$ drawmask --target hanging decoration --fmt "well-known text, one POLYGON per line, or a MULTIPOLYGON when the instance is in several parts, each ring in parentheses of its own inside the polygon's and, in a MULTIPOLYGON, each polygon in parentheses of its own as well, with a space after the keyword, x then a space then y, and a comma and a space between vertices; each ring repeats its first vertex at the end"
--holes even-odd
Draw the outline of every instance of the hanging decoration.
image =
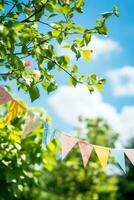
POLYGON ((109 148, 98 146, 94 145, 94 148, 99 160, 100 160, 100 162, 103 168, 105 169, 107 167, 107 163, 109 155, 109 148))
POLYGON ((12 98, 10 94, 2 87, 0 85, 0 105, 1 105, 8 102, 12 100, 12 98))
MULTIPOLYGON (((47 123, 45 123, 44 126, 44 133, 42 141, 42 145, 43 149, 45 147, 57 137, 59 138, 61 144, 62 158, 63 160, 68 155, 77 144, 79 145, 84 167, 86 167, 91 155, 92 152, 94 148, 94 152, 95 151, 98 158, 103 169, 106 169, 108 161, 109 155, 113 156, 123 170, 125 172, 126 172, 125 159, 125 155, 131 162, 134 166, 134 149, 113 149, 106 147, 96 145, 88 143, 88 141, 77 138, 61 132, 51 126, 47 123)), ((8 125, 14 119, 21 114, 25 112, 27 112, 27 119, 23 127, 22 138, 23 138, 29 133, 34 130, 43 123, 42 122, 40 118, 40 117, 35 115, 34 112, 27 110, 24 106, 14 99, 12 97, 4 88, 0 86, 0 105, 1 105, 10 101, 11 101, 10 104, 9 109, 7 113, 6 120, 6 124, 8 125)))
POLYGON ((88 142, 80 140, 79 143, 80 150, 82 157, 84 167, 86 168, 87 164, 93 149, 93 145, 88 143, 88 142))
POLYGON ((51 126, 47 123, 45 123, 44 128, 44 133, 42 143, 42 147, 45 147, 58 136, 57 130, 51 126))
POLYGON ((67 155, 78 142, 78 139, 71 136, 65 135, 66 134, 61 134, 61 139, 62 153, 62 159, 64 159, 67 155))
POLYGON ((23 127, 22 137, 23 139, 26 135, 40 126, 42 121, 41 120, 38 116, 36 116, 30 109, 27 113, 27 118, 25 123, 23 127))
POLYGON ((126 155, 133 165, 134 165, 134 149, 124 149, 124 151, 126 155))
POLYGON ((6 120, 6 124, 9 124, 10 122, 11 121, 19 115, 26 111, 26 108, 18 102, 17 101, 13 99, 10 104, 9 109, 7 113, 6 120))
POLYGON ((111 149, 111 155, 115 157, 116 161, 118 162, 120 166, 123 170, 125 173, 126 171, 125 162, 125 158, 123 150, 115 149, 111 149))

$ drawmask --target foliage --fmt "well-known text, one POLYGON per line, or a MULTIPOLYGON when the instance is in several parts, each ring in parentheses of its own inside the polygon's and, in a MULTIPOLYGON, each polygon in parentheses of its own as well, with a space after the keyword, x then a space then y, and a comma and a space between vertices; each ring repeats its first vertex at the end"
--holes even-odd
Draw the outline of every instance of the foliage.
POLYGON ((66 55, 64 55, 64 48, 69 48, 75 55, 77 60, 82 56, 85 60, 89 61, 93 50, 88 49, 84 49, 90 42, 93 34, 108 35, 108 29, 106 25, 106 21, 111 15, 119 16, 118 9, 115 5, 113 11, 102 13, 102 17, 96 20, 96 24, 93 28, 89 28, 84 29, 82 26, 76 25, 73 18, 76 13, 80 14, 83 12, 84 0, 72 0, 68 1, 64 0, 29 0, 24 1, 18 0, 1 0, 0 9, 0 38, 1 36, 0 45, 0 79, 5 80, 16 80, 16 83, 19 90, 20 88, 29 93, 32 101, 40 97, 39 86, 40 84, 46 92, 51 92, 57 89, 58 86, 56 80, 56 72, 64 71, 69 77, 69 83, 75 87, 78 83, 86 84, 90 92, 94 91, 93 86, 95 86, 102 91, 105 79, 99 79, 95 74, 91 75, 79 75, 79 67, 76 65, 71 65, 70 58, 66 55), (63 48, 63 55, 57 55, 57 49, 58 44, 63 48), (33 60, 34 66, 30 69, 32 62, 33 60))
POLYGON ((24 122, 25 118, 23 117, 15 119, 10 125, 6 126, 3 118, 1 114, 0 119, 0 200, 4 200, 8 199, 12 200, 17 199, 28 199, 28 195, 30 194, 30 188, 31 188, 38 183, 38 179, 40 176, 42 171, 38 169, 37 165, 43 164, 43 160, 42 158, 43 152, 41 149, 41 144, 43 129, 43 127, 41 126, 30 135, 21 142, 22 126, 24 122))
MULTIPOLYGON (((104 199, 115 200, 118 188, 117 186, 118 180, 116 176, 107 176, 105 172, 102 169, 96 155, 92 154, 90 161, 86 169, 83 168, 82 160, 78 146, 74 149, 64 161, 61 161, 58 155, 60 151, 60 146, 56 140, 51 143, 45 148, 41 148, 43 132, 43 124, 24 138, 20 144, 20 139, 22 131, 22 126, 25 120, 25 116, 23 116, 14 120, 11 125, 5 126, 5 125, 2 113, 0 116, 0 184, 0 200, 8 200, 6 199, 15 200, 34 200, 36 199, 41 200, 46 199, 57 200, 61 200, 65 199, 70 200, 74 199, 79 200, 86 199, 90 200, 104 199)), ((92 120, 87 119, 80 123, 85 123, 86 136, 91 143, 113 147, 118 135, 114 133, 104 121, 100 119, 92 120)), ((76 131, 79 137, 83 138, 83 129, 78 128, 76 131)))

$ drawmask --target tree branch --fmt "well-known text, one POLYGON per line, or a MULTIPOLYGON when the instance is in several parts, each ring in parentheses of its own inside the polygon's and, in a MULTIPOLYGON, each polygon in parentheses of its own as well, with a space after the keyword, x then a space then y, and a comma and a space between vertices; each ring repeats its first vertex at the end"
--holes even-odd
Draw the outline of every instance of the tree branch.
MULTIPOLYGON (((52 62, 65 72, 67 74, 75 81, 78 83, 83 84, 85 83, 82 82, 77 80, 69 71, 65 69, 59 64, 54 60, 46 56, 44 56, 44 58, 52 62)), ((12 74, 12 71, 11 73, 7 72, 9 73, 1 73, 0 76, 8 76, 12 74)), ((17 53, 14 54, 16 55, 21 55, 22 53, 21 52, 17 52, 17 53)), ((25 57, 30 56, 30 51, 29 54, 25 57)))
POLYGON ((15 7, 17 3, 17 0, 16 0, 14 4, 4 17, 5 18, 10 14, 8 13, 12 13, 11 12, 15 7))
POLYGON ((47 0, 46 3, 41 6, 40 9, 36 10, 35 11, 35 12, 25 19, 20 22, 22 23, 29 22, 29 19, 36 15, 37 13, 41 12, 44 7, 45 7, 49 0, 47 0))
POLYGON ((45 58, 52 62, 60 68, 69 75, 72 79, 78 83, 83 84, 85 83, 82 82, 77 80, 69 71, 65 69, 59 64, 54 60, 46 56, 43 57, 45 58))
MULTIPOLYGON (((58 63, 54 60, 46 56, 44 56, 44 58, 52 62, 61 69, 67 74, 75 81, 78 83, 83 84, 85 83, 82 82, 77 80, 69 71, 65 69, 58 63)), ((14 53, 14 55, 22 55, 22 53, 21 52, 18 52, 14 53)), ((0 74, 0 76, 11 75, 11 73, 7 73, 5 74, 0 74)), ((30 52, 31 54, 30 50, 27 55, 28 56, 24 56, 26 57, 30 56, 30 52)), ((9 55, 8 53, 7 55, 9 55)))
POLYGON ((38 20, 40 21, 34 20, 30 21, 30 20, 27 21, 28 23, 33 22, 38 22, 47 26, 48 26, 53 29, 58 30, 56 31, 62 32, 66 34, 71 34, 69 35, 73 34, 71 35, 76 34, 82 35, 81 34, 83 33, 73 32, 68 32, 59 28, 54 27, 50 25, 51 24, 38 20))

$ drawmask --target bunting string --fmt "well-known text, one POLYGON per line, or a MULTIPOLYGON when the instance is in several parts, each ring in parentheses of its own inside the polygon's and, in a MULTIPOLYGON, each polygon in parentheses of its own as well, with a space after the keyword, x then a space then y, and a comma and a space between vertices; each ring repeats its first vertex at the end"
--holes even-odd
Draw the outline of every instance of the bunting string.
POLYGON ((63 159, 65 159, 67 156, 78 143, 79 145, 80 151, 85 169, 90 158, 92 151, 94 150, 98 158, 103 169, 106 170, 107 165, 109 156, 110 156, 114 157, 116 162, 118 163, 122 170, 126 173, 126 169, 125 156, 126 154, 127 157, 134 166, 134 149, 123 149, 125 148, 119 149, 115 148, 115 149, 107 147, 96 145, 92 144, 85 140, 80 139, 73 136, 71 136, 63 132, 56 129, 51 126, 51 128, 49 128, 49 124, 45 123, 45 127, 48 129, 44 128, 44 133, 42 145, 44 147, 45 145, 45 147, 56 138, 58 138, 61 144, 62 158, 63 159), (50 134, 51 135, 51 139, 49 140, 46 138, 50 138, 50 134))
MULTIPOLYGON (((51 142, 56 138, 59 138, 61 145, 61 149, 62 159, 65 159, 66 157, 78 143, 80 150, 80 151, 82 158, 84 167, 86 167, 90 158, 92 151, 94 150, 98 158, 103 169, 106 169, 108 162, 109 155, 113 156, 124 172, 126 173, 126 169, 125 156, 129 159, 133 166, 134 164, 134 149, 116 149, 118 148, 112 149, 110 148, 92 144, 85 140, 83 140, 67 134, 51 126, 47 123, 45 121, 44 128, 44 132, 42 142, 42 147, 44 148, 51 142)), ((10 102, 9 110, 8 110, 6 118, 6 125, 10 124, 11 121, 20 115, 25 112, 27 112, 27 119, 24 124, 22 134, 22 138, 23 138, 29 133, 39 127, 43 121, 36 115, 21 104, 12 97, 4 88, 0 86, 0 105, 4 104, 5 103, 10 102)))

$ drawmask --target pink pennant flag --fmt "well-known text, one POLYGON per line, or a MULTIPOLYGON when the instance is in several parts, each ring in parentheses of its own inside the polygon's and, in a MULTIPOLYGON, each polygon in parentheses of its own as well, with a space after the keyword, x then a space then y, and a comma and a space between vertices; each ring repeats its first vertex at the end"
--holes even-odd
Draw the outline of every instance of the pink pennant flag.
POLYGON ((79 141, 79 145, 81 154, 82 156, 84 166, 85 168, 87 164, 90 157, 91 153, 93 149, 93 146, 87 142, 85 141, 79 141))
POLYGON ((77 143, 78 141, 78 139, 64 134, 61 134, 61 139, 62 153, 62 158, 63 160, 66 156, 77 143))
POLYGON ((8 101, 12 100, 12 98, 10 94, 2 87, 0 85, 0 105, 8 102, 8 101))
POLYGON ((134 166, 134 149, 124 149, 124 151, 129 160, 131 161, 134 166))

